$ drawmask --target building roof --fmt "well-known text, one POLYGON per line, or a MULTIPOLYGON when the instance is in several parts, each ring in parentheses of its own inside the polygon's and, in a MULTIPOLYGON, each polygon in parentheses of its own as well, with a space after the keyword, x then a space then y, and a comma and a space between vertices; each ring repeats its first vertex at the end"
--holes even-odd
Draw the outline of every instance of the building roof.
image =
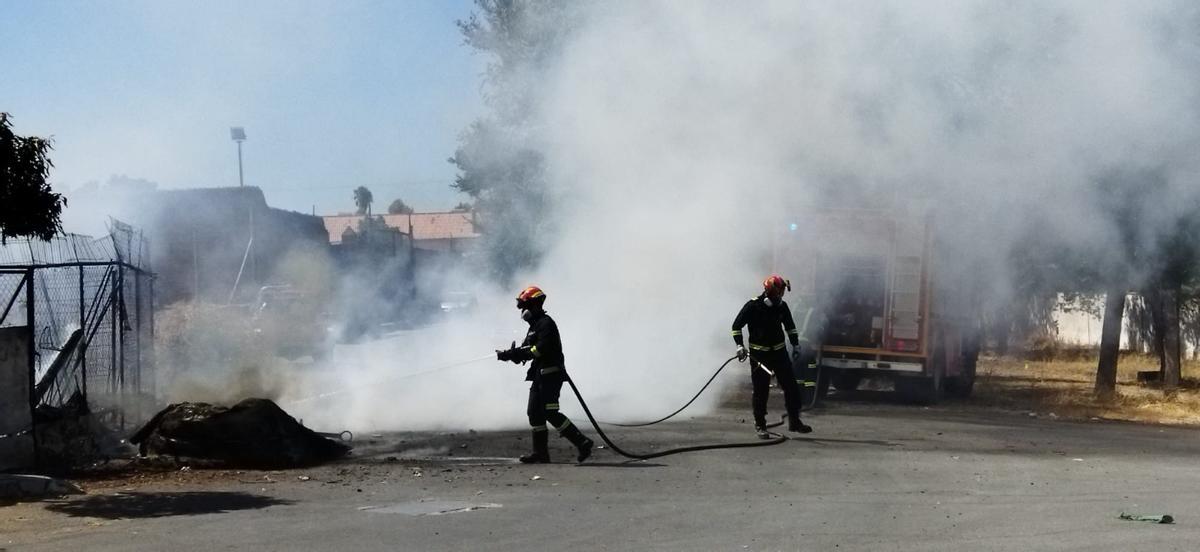
MULTIPOLYGON (((387 226, 408 235, 411 227, 414 240, 461 239, 475 238, 479 236, 474 227, 471 212, 430 212, 426 213, 373 215, 382 219, 387 226)), ((365 216, 363 215, 344 215, 322 216, 329 235, 330 243, 337 244, 341 242, 343 234, 348 229, 356 229, 365 216)))

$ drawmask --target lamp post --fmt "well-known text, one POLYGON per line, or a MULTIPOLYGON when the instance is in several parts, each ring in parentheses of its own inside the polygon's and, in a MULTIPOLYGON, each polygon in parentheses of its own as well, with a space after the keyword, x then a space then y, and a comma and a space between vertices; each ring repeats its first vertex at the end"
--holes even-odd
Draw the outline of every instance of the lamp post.
POLYGON ((246 139, 246 135, 243 127, 231 127, 230 130, 231 138, 237 143, 239 176, 239 186, 244 186, 242 162, 242 144, 246 139))
MULTIPOLYGON (((257 283, 256 266, 256 256, 253 246, 255 234, 254 205, 252 201, 249 205, 248 230, 248 240, 245 253, 232 290, 231 290, 229 302, 233 301, 235 295, 248 261, 250 270, 249 277, 252 283, 257 283)), ((243 127, 230 127, 231 139, 237 143, 238 153, 239 187, 244 187, 244 182, 242 160, 242 144, 247 138, 243 127)))

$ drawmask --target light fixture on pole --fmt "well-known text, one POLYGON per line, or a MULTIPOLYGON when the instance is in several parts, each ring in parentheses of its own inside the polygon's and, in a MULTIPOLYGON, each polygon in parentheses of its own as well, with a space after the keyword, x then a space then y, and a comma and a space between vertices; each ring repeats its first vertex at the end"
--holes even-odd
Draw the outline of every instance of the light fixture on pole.
POLYGON ((243 127, 231 127, 230 130, 231 138, 237 143, 238 149, 239 186, 244 186, 242 162, 242 144, 246 139, 246 135, 243 127))

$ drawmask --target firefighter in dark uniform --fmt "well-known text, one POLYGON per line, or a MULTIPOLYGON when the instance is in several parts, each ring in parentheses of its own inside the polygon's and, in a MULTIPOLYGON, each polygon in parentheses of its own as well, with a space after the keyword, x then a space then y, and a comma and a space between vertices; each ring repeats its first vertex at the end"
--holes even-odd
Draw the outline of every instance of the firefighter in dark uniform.
POLYGON ((810 293, 806 294, 802 293, 797 298, 797 304, 792 311, 793 318, 796 323, 800 354, 798 363, 793 366, 797 382, 801 389, 802 405, 810 403, 816 405, 817 381, 819 372, 816 366, 817 362, 817 349, 820 344, 824 323, 824 314, 817 308, 815 297, 810 293))
POLYGON ((749 356, 751 363, 751 378, 753 386, 752 407, 756 432, 760 438, 771 438, 766 429, 766 409, 771 374, 775 376, 784 393, 789 431, 808 433, 813 429, 800 421, 801 396, 791 365, 799 361, 800 353, 798 332, 787 304, 782 300, 783 294, 790 284, 779 275, 771 275, 764 280, 762 294, 746 303, 736 317, 732 326, 732 334, 737 347, 738 360, 743 361, 749 356), (744 345, 742 330, 744 326, 749 326, 749 353, 744 345), (785 330, 793 348, 791 360, 786 349, 785 330))
POLYGON ((533 449, 531 454, 520 457, 522 463, 549 463, 547 420, 555 427, 561 436, 570 441, 577 449, 577 461, 582 462, 590 456, 593 444, 559 409, 559 395, 563 383, 569 379, 565 369, 561 340, 556 324, 542 308, 546 298, 542 290, 534 285, 523 290, 516 299, 522 317, 529 325, 529 330, 521 346, 513 345, 509 350, 496 350, 497 360, 518 363, 531 362, 524 379, 531 382, 527 408, 527 415, 531 426, 533 449))

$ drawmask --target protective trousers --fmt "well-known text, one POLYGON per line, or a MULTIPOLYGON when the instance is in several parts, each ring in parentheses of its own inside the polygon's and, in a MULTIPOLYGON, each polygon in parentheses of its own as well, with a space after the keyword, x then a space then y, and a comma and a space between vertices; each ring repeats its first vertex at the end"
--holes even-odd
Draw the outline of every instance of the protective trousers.
POLYGON ((564 415, 559 410, 559 395, 565 379, 565 372, 560 369, 554 373, 537 374, 531 383, 527 407, 527 415, 534 438, 534 447, 544 449, 534 451, 545 453, 547 422, 553 425, 562 437, 567 439, 578 448, 588 440, 577 427, 564 415))
POLYGON ((752 410, 755 424, 760 427, 766 425, 766 409, 769 395, 770 375, 757 364, 761 364, 774 372, 779 387, 783 390, 786 408, 789 420, 798 420, 801 403, 800 391, 793 373, 792 366, 786 350, 760 352, 756 351, 751 353, 751 378, 753 387, 752 398, 752 410))

